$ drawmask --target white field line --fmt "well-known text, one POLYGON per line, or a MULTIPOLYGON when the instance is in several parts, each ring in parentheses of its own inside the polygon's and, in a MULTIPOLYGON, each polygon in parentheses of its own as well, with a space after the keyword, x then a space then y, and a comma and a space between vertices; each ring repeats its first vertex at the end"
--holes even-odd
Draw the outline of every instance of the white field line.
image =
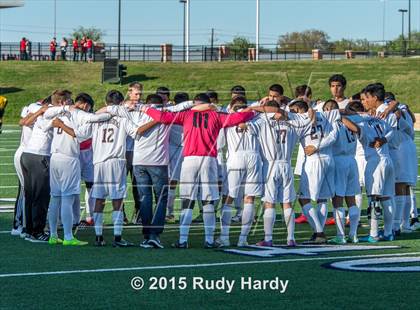
POLYGON ((115 272, 138 271, 174 269, 197 268, 245 265, 258 264, 266 264, 294 262, 320 261, 333 259, 336 260, 346 259, 367 258, 386 257, 403 256, 418 255, 420 252, 414 252, 410 253, 397 253, 389 254, 367 255, 343 256, 317 257, 305 258, 287 259, 265 260, 242 261, 230 262, 195 264, 173 265, 149 266, 129 267, 117 268, 95 269, 66 270, 60 271, 35 272, 21 273, 12 273, 0 274, 0 278, 24 277, 31 276, 59 275, 68 274, 95 273, 115 272))

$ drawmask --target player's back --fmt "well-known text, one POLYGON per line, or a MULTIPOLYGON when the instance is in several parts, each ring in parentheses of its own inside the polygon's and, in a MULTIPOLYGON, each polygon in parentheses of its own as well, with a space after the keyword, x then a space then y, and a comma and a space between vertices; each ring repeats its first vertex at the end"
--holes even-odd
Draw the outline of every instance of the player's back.
POLYGON ((357 136, 344 125, 341 120, 337 121, 338 131, 338 137, 332 148, 333 156, 355 156, 356 152, 357 144, 357 136))
POLYGON ((384 138, 387 133, 392 130, 383 120, 376 118, 368 118, 367 120, 359 124, 361 131, 360 138, 359 138, 362 143, 364 148, 365 156, 367 160, 374 157, 389 157, 389 147, 388 143, 383 144, 381 147, 377 148, 371 147, 369 144, 373 142, 379 138, 384 138))

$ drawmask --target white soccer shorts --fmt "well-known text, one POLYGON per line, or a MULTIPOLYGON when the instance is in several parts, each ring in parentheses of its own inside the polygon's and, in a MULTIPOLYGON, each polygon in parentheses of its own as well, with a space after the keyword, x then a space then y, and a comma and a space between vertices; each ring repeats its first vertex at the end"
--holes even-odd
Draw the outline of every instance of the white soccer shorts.
POLYGON ((390 157, 372 157, 367 160, 367 163, 365 173, 366 191, 368 195, 375 195, 385 197, 390 197, 394 196, 395 192, 395 179, 392 161, 390 157))
POLYGON ((334 156, 335 170, 335 194, 340 197, 353 196, 361 193, 360 188, 358 170, 357 164, 355 158, 350 156, 334 156))
POLYGON ((264 195, 262 201, 274 204, 277 203, 292 203, 296 198, 296 194, 294 186, 294 179, 293 170, 290 163, 286 161, 270 161, 268 162, 264 162, 263 167, 263 173, 265 182, 264 195))
POLYGON ((94 182, 92 190, 92 197, 98 199, 105 199, 108 197, 111 199, 122 199, 126 197, 126 159, 110 159, 103 162, 94 164, 94 182))
POLYGON ((73 157, 58 153, 52 153, 50 161, 50 191, 52 196, 60 196, 79 195, 80 193, 81 174, 79 158, 73 157))
POLYGON ((357 166, 359 178, 359 186, 361 187, 365 186, 365 171, 367 162, 366 161, 365 156, 357 156, 356 154, 355 158, 357 166))
POLYGON ((411 186, 415 186, 417 182, 418 170, 418 160, 416 152, 416 147, 414 141, 410 140, 406 140, 401 143, 399 148, 398 155, 399 168, 398 175, 396 172, 396 182, 401 183, 406 183, 411 186))

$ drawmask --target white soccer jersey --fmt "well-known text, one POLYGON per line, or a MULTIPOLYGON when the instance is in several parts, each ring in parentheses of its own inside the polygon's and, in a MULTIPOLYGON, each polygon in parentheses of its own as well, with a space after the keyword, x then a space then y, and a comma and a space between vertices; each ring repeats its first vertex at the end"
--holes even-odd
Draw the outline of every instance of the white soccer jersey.
POLYGON ((374 148, 369 146, 370 143, 375 141, 376 138, 393 137, 393 131, 387 123, 381 119, 369 117, 367 116, 363 122, 358 123, 361 132, 360 133, 359 139, 363 146, 366 159, 368 160, 375 157, 389 157, 389 146, 387 142, 379 148, 374 148))
POLYGON ((126 138, 128 134, 135 139, 137 132, 137 127, 132 122, 125 118, 114 117, 107 121, 100 123, 94 123, 91 125, 92 133, 93 163, 95 164, 104 162, 110 159, 118 159, 125 160, 126 144, 126 138))
POLYGON ((308 126, 311 120, 307 116, 307 114, 301 115, 292 113, 288 113, 288 121, 277 121, 272 118, 275 114, 266 114, 257 119, 256 121, 248 123, 250 133, 256 135, 260 140, 261 151, 264 159, 267 161, 273 161, 277 160, 284 161, 290 161, 295 146, 299 138, 301 138, 308 130, 308 126))
MULTIPOLYGON (((401 137, 398 131, 399 131, 399 127, 398 120, 394 113, 390 113, 384 120, 389 126, 392 130, 393 131, 392 133, 388 133, 385 137, 387 139, 390 150, 391 149, 397 150, 399 147, 400 142, 401 144, 401 137)), ((381 104, 376 110, 377 115, 378 115, 383 112, 384 112, 387 107, 385 104, 381 104)))
POLYGON ((318 155, 323 155, 332 156, 332 147, 333 143, 337 140, 338 134, 338 128, 337 121, 341 118, 340 114, 338 110, 334 110, 329 112, 316 112, 316 121, 312 124, 308 125, 303 138, 301 141, 302 146, 305 147, 311 145, 315 146, 318 150, 318 155))
POLYGON ((357 135, 351 131, 343 124, 341 120, 337 121, 338 131, 338 136, 335 142, 332 147, 332 152, 333 156, 355 156, 356 152, 357 144, 357 135))
POLYGON ((53 135, 53 133, 50 129, 50 125, 51 121, 44 118, 44 116, 39 116, 34 124, 31 136, 27 144, 24 149, 24 152, 29 153, 46 156, 50 156, 51 143, 53 135))
MULTIPOLYGON (((32 126, 22 126, 22 131, 21 136, 20 147, 21 147, 25 148, 27 145, 31 137, 33 128, 33 124, 32 126)), ((21 118, 24 118, 30 114, 36 113, 42 106, 41 103, 37 102, 33 103, 28 106, 24 107, 21 112, 21 118)))

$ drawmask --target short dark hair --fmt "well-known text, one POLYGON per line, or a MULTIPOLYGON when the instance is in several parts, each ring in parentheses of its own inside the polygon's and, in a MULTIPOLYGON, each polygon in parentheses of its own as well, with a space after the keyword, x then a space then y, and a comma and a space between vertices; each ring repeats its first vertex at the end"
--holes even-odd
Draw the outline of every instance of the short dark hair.
POLYGON ((89 104, 91 106, 91 110, 93 110, 94 105, 94 101, 92 97, 89 94, 85 93, 80 93, 76 96, 75 101, 76 102, 80 102, 89 104))
POLYGON ((206 93, 209 97, 211 99, 218 100, 218 93, 216 91, 212 90, 208 90, 206 93))
POLYGON ((391 100, 395 100, 395 94, 391 92, 385 92, 385 99, 391 100))
POLYGON ((384 89, 382 84, 374 83, 376 84, 371 84, 366 87, 362 92, 365 94, 370 94, 371 96, 375 96, 377 97, 379 101, 384 101, 385 97, 385 89, 384 89))
POLYGON ((312 95, 312 88, 307 85, 300 85, 295 88, 295 97, 303 96, 307 96, 307 97, 312 95))
POLYGON ((274 100, 272 100, 267 102, 263 105, 265 106, 270 107, 275 107, 280 108, 280 104, 276 101, 274 100))
POLYGON ((124 101, 124 97, 122 93, 117 90, 110 90, 106 95, 105 101, 107 105, 119 105, 124 101))
POLYGON ((56 90, 52 93, 51 98, 51 102, 54 106, 55 105, 62 101, 66 101, 69 99, 71 99, 71 91, 67 90, 56 90))
POLYGON ((159 105, 163 104, 163 100, 162 97, 157 94, 151 94, 147 96, 146 100, 146 104, 154 104, 159 105))
POLYGON ((48 105, 51 104, 52 101, 51 100, 52 95, 51 95, 47 96, 47 97, 43 99, 41 103, 44 105, 48 105))
POLYGON ((365 112, 365 109, 363 105, 360 101, 354 100, 356 101, 353 101, 349 102, 346 108, 347 110, 355 112, 365 112))
POLYGON ((246 97, 246 91, 244 87, 240 85, 237 85, 231 88, 231 94, 234 94, 246 97))
POLYGON ((328 100, 324 103, 323 107, 323 111, 324 111, 328 108, 331 108, 332 110, 337 109, 339 109, 338 103, 335 100, 331 99, 329 100, 328 100))
POLYGON ((207 104, 211 103, 209 96, 205 93, 201 93, 197 94, 194 98, 194 101, 198 101, 204 103, 209 103, 207 104))
POLYGON ((162 86, 160 87, 158 87, 156 91, 156 94, 159 95, 166 95, 168 97, 170 96, 170 92, 169 88, 162 86))
POLYGON ((175 104, 181 103, 189 100, 189 96, 188 93, 184 92, 179 92, 175 94, 174 99, 175 104))
POLYGON ((289 106, 289 108, 295 107, 306 112, 309 110, 309 106, 308 105, 305 101, 301 100, 295 100, 297 101, 293 101, 289 106))
POLYGON ((234 97, 231 101, 230 105, 232 106, 236 104, 247 105, 247 101, 245 97, 241 96, 238 96, 234 97))
POLYGON ((346 88, 347 82, 345 77, 341 74, 334 74, 336 75, 332 75, 329 79, 329 85, 330 87, 333 82, 339 82, 344 87, 342 88, 346 88))
POLYGON ((361 97, 361 93, 359 92, 351 96, 351 99, 356 101, 360 101, 361 97))
POLYGON ((279 84, 274 84, 269 87, 269 91, 273 91, 279 93, 281 95, 285 94, 284 93, 284 88, 279 84))

